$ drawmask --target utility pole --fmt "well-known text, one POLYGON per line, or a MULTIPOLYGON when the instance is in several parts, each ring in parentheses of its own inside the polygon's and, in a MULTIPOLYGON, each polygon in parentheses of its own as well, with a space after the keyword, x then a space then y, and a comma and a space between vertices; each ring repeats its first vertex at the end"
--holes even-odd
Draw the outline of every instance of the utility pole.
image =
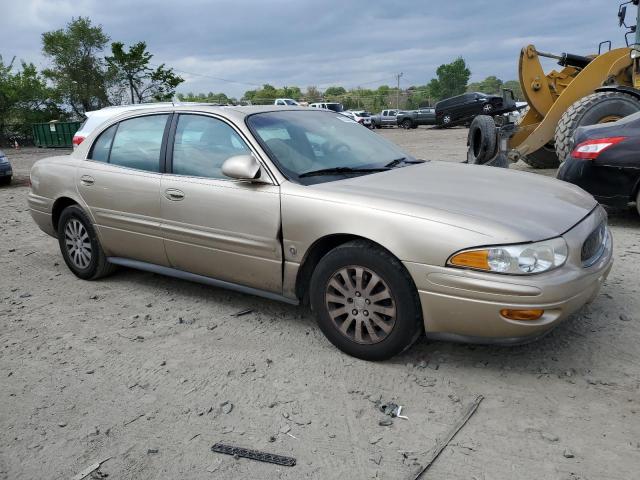
POLYGON ((397 91, 396 106, 396 110, 399 110, 399 106, 400 88, 400 79, 403 75, 403 72, 400 72, 400 73, 396 75, 397 85, 397 91))

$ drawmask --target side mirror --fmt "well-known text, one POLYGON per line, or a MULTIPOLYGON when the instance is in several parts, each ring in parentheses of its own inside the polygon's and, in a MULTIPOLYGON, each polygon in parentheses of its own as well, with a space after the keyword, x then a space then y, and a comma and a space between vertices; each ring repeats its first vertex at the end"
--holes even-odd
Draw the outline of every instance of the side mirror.
POLYGON ((249 154, 247 155, 239 155, 228 158, 222 165, 222 172, 224 175, 234 179, 254 181, 264 183, 260 178, 261 170, 260 165, 253 155, 249 154))

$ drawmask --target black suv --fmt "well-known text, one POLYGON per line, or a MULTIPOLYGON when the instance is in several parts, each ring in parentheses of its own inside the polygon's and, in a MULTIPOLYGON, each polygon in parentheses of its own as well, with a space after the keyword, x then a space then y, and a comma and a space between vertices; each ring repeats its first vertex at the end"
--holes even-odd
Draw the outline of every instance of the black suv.
POLYGON ((504 113, 515 110, 515 101, 505 95, 501 96, 497 95, 489 95, 478 92, 471 92, 442 100, 437 103, 435 107, 436 115, 436 124, 445 127, 452 126, 457 124, 470 123, 475 116, 480 115, 494 115, 504 113))

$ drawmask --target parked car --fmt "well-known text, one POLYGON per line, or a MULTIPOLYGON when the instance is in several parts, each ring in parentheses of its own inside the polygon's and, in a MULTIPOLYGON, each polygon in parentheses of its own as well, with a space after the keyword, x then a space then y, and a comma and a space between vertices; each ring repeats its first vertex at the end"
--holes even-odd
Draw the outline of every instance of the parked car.
POLYGON ((515 110, 515 101, 506 100, 504 96, 496 95, 489 95, 479 92, 472 92, 463 94, 439 101, 435 106, 436 124, 440 126, 447 127, 471 122, 476 115, 496 115, 515 110))
POLYGON ((369 360, 385 359, 406 349, 424 332, 431 338, 510 343, 529 341, 543 335, 597 294, 612 265, 612 245, 605 212, 591 195, 568 183, 526 173, 446 162, 416 160, 387 140, 331 112, 303 108, 162 106, 157 108, 126 112, 97 128, 72 154, 39 160, 32 169, 28 204, 33 219, 43 231, 57 238, 65 263, 76 276, 90 281, 107 275, 118 265, 173 276, 296 304, 309 301, 322 331, 332 343, 350 355, 369 360))
POLYGON ((615 122, 599 124, 578 128, 574 136, 574 147, 572 153, 561 165, 557 174, 557 178, 577 185, 593 195, 600 203, 614 207, 625 207, 634 201, 640 214, 640 113, 636 113, 615 122))
POLYGON ((417 110, 401 111, 398 112, 396 118, 397 125, 407 129, 416 128, 420 125, 435 125, 436 121, 435 118, 435 108, 425 107, 417 110))
POLYGON ((331 110, 335 112, 340 112, 344 111, 344 107, 341 103, 331 102, 321 102, 317 103, 311 103, 308 107, 315 108, 331 110))
POLYGON ((369 128, 373 128, 371 120, 371 113, 364 111, 354 111, 349 110, 341 112, 343 115, 347 116, 358 123, 369 128))
POLYGON ((382 109, 381 113, 371 116, 372 122, 375 128, 381 128, 387 126, 397 126, 396 114, 397 116, 397 110, 391 109, 383 110, 382 109))
POLYGON ((183 102, 164 102, 160 103, 152 103, 134 104, 106 107, 99 110, 85 112, 86 118, 74 135, 72 141, 74 149, 83 142, 86 137, 97 127, 107 120, 123 113, 130 111, 136 111, 142 109, 155 108, 159 106, 186 105, 200 106, 205 105, 209 105, 213 106, 219 104, 211 103, 183 102))
POLYGON ((11 183, 13 173, 11 164, 6 156, 2 150, 0 150, 0 185, 7 185, 11 183))
POLYGON ((274 105, 287 106, 299 106, 300 104, 296 101, 292 99, 288 98, 279 98, 275 100, 274 101, 274 105))

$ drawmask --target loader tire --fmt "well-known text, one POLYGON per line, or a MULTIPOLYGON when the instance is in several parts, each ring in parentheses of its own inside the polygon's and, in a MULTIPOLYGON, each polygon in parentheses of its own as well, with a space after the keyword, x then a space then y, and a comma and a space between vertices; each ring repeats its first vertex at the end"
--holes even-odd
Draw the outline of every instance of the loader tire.
POLYGON ((492 117, 485 115, 479 115, 474 118, 469 128, 467 145, 468 149, 467 159, 469 164, 485 164, 496 155, 497 143, 497 132, 495 122, 492 117))
POLYGON ((526 155, 521 158, 523 162, 536 169, 547 169, 558 168, 560 164, 553 142, 550 142, 534 152, 526 155))
POLYGON ((573 136, 578 127, 616 121, 631 114, 640 111, 640 101, 635 97, 625 93, 612 91, 598 92, 586 96, 572 104, 562 116, 555 130, 555 148, 560 164, 569 156, 573 148, 573 136))

